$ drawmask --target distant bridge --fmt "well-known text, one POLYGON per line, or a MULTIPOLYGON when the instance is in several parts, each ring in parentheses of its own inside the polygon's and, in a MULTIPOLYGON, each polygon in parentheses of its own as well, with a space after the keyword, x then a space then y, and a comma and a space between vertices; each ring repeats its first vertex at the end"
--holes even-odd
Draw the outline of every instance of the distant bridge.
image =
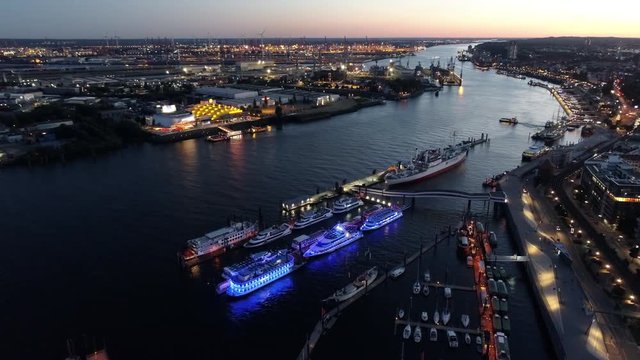
POLYGON ((410 191, 397 191, 356 186, 351 190, 360 192, 360 194, 377 196, 401 198, 440 198, 461 199, 471 201, 488 201, 496 203, 506 203, 508 202, 506 194, 502 191, 483 193, 470 193, 454 190, 435 190, 414 192, 410 191))

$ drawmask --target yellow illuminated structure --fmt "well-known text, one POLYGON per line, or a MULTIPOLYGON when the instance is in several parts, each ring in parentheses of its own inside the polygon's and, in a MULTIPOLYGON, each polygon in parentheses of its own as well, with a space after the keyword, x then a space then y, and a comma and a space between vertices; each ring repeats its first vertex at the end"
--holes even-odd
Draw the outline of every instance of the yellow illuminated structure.
POLYGON ((203 117, 207 117, 212 120, 216 120, 221 118, 226 115, 237 115, 242 113, 242 110, 236 107, 217 103, 211 99, 205 103, 204 102, 194 106, 192 110, 192 114, 197 118, 203 117))

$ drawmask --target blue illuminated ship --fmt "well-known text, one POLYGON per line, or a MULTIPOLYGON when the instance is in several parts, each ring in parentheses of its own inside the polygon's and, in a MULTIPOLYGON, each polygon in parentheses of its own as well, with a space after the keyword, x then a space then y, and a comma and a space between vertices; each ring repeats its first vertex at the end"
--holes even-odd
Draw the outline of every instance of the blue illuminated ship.
POLYGON ((228 279, 229 285, 226 291, 227 295, 237 297, 245 295, 250 293, 286 275, 292 271, 294 266, 294 258, 288 250, 279 250, 261 252, 253 255, 248 259, 238 264, 227 267, 225 267, 223 276, 228 279))
POLYGON ((386 207, 376 211, 369 215, 364 223, 360 228, 361 231, 368 231, 377 229, 398 219, 404 215, 401 210, 390 207, 386 207))
POLYGON ((325 232, 318 240, 315 244, 304 253, 303 257, 312 257, 321 255, 332 252, 353 242, 359 239, 363 236, 362 233, 357 226, 350 223, 339 223, 331 229, 325 232))

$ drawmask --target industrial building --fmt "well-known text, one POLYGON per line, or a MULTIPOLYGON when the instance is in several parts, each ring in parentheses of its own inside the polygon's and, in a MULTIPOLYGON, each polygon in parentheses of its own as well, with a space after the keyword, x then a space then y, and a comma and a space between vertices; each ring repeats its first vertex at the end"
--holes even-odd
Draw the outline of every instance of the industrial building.
POLYGON ((227 87, 202 87, 195 90, 196 95, 203 95, 207 97, 210 97, 222 99, 241 99, 254 98, 258 96, 258 92, 256 91, 239 89, 227 87))

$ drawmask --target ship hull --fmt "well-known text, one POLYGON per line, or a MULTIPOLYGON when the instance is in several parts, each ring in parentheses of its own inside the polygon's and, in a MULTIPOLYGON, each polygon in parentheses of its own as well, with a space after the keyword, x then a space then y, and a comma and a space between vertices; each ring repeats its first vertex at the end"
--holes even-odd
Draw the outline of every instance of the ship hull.
POLYGON ((446 162, 442 163, 444 166, 437 165, 422 172, 404 178, 398 179, 385 179, 386 185, 391 186, 410 183, 413 183, 428 179, 436 176, 453 169, 461 164, 465 161, 467 156, 467 151, 459 155, 455 158, 451 159, 446 162))

